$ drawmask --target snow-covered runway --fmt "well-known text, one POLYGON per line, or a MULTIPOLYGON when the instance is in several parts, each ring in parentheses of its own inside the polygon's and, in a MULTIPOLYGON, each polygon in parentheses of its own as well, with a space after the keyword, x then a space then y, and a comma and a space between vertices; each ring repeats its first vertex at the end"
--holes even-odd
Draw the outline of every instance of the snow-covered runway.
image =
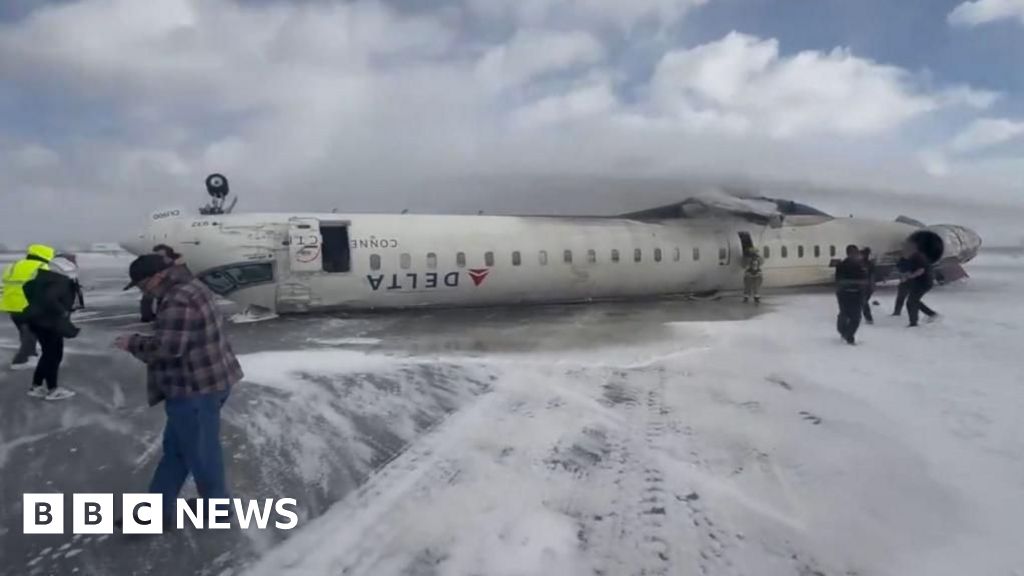
MULTIPOLYGON (((113 539, 104 541, 40 540, 20 535, 18 494, 40 484, 69 493, 119 476, 110 490, 139 489, 155 463, 162 417, 141 405, 141 370, 102 352, 132 304, 131 297, 100 293, 103 308, 71 348, 67 382, 83 394, 78 404, 38 407, 20 393, 4 393, 3 401, 16 415, 0 423, 0 472, 4 480, 1 573, 177 574, 184 571, 217 575, 634 575, 1024 575, 1018 519, 1024 515, 1024 390, 1020 384, 1024 309, 1019 305, 1024 259, 985 254, 969 267, 973 279, 936 290, 926 300, 945 315, 942 321, 912 330, 888 314, 894 292, 880 291, 875 326, 862 326, 857 347, 846 346, 834 332, 835 298, 826 292, 771 295, 759 314, 732 302, 689 303, 661 302, 505 311, 453 311, 361 317, 295 318, 232 327, 247 376, 225 411, 225 434, 236 497, 298 497, 304 516, 296 532, 168 533, 159 540, 128 546, 113 539)), ((10 392, 20 374, 6 373, 0 382, 10 392)))
MULTIPOLYGON (((979 264, 973 281, 936 291, 929 299, 946 316, 941 322, 911 331, 902 319, 887 316, 891 293, 882 292, 877 325, 864 327, 860 346, 849 348, 831 332, 834 299, 828 294, 781 296, 771 312, 750 321, 671 323, 675 338, 634 346, 628 343, 572 352, 424 358, 486 376, 493 381, 435 429, 417 439, 358 490, 264 557, 250 574, 799 574, 958 574, 1018 574, 1024 565, 1017 522, 1024 512, 1024 401, 1018 352, 1024 309, 1014 304, 1022 270, 1020 261, 993 258, 979 264)), ((371 353, 350 359, 353 365, 382 361, 371 353)))

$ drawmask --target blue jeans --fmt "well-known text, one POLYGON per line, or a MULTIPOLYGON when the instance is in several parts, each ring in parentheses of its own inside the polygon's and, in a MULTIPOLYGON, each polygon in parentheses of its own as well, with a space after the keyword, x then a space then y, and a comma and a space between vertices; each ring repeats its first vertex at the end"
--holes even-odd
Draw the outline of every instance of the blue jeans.
POLYGON ((164 520, 175 519, 176 499, 187 477, 191 472, 199 494, 203 499, 218 498, 228 498, 225 478, 222 446, 220 438, 220 411, 229 394, 228 390, 183 398, 169 398, 164 401, 167 419, 163 440, 163 455, 155 471, 148 492, 163 494, 164 520))

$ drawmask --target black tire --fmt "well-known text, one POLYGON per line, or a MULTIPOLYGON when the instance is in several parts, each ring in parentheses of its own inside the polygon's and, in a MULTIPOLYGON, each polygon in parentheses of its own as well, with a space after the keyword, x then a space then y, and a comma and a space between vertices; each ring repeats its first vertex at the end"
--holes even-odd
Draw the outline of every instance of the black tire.
POLYGON ((209 174, 205 181, 206 188, 210 196, 214 198, 222 199, 227 197, 229 193, 229 186, 228 179, 220 173, 209 174))

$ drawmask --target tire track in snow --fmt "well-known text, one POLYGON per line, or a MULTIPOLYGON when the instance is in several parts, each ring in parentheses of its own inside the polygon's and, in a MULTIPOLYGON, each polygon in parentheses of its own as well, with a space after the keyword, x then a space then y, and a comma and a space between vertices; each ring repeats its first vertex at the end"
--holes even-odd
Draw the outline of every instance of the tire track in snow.
POLYGON ((616 372, 604 388, 618 408, 626 412, 626 427, 610 439, 611 453, 605 471, 610 474, 614 490, 604 529, 596 531, 589 546, 600 553, 602 566, 594 571, 598 576, 608 576, 620 574, 665 575, 672 574, 675 558, 673 542, 679 541, 678 534, 673 534, 671 516, 676 512, 668 498, 665 475, 658 463, 655 452, 664 439, 668 429, 665 418, 670 412, 664 402, 665 373, 661 368, 616 372))
POLYGON ((617 408, 625 413, 626 423, 624 430, 609 437, 610 455, 602 469, 614 486, 613 497, 609 504, 610 512, 597 518, 588 535, 587 547, 599 554, 601 567, 593 572, 599 576, 626 574, 645 576, 664 576, 682 573, 726 575, 739 574, 729 552, 743 541, 716 524, 705 510, 698 493, 685 488, 685 480, 667 474, 661 464, 670 445, 678 450, 680 442, 701 462, 700 449, 692 442, 690 429, 677 420, 665 399, 665 389, 668 377, 664 367, 652 367, 628 372, 616 371, 604 389, 617 408))
POLYGON ((372 574, 402 526, 388 519, 399 517, 405 508, 430 495, 433 490, 456 482, 460 473, 458 463, 445 457, 478 426, 486 425, 487 415, 492 413, 501 401, 500 396, 489 390, 479 396, 469 405, 454 413, 379 469, 356 491, 334 506, 324 515, 309 524, 286 544, 271 551, 246 573, 252 576, 308 573, 349 575, 372 574), (331 550, 329 554, 322 554, 325 549, 331 550))

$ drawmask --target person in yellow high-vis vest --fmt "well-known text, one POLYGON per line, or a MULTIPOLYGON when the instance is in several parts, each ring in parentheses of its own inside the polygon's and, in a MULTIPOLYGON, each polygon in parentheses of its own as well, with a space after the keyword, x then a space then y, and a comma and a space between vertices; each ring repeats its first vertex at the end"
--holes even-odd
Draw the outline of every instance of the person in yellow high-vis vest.
POLYGON ((2 275, 3 292, 0 296, 0 312, 8 312, 20 335, 20 347, 11 363, 12 368, 28 367, 29 358, 36 355, 36 339, 23 314, 29 304, 24 292, 24 285, 35 278, 40 269, 49 269, 48 264, 55 254, 55 250, 51 247, 40 244, 33 244, 27 248, 26 257, 6 267, 2 275))

